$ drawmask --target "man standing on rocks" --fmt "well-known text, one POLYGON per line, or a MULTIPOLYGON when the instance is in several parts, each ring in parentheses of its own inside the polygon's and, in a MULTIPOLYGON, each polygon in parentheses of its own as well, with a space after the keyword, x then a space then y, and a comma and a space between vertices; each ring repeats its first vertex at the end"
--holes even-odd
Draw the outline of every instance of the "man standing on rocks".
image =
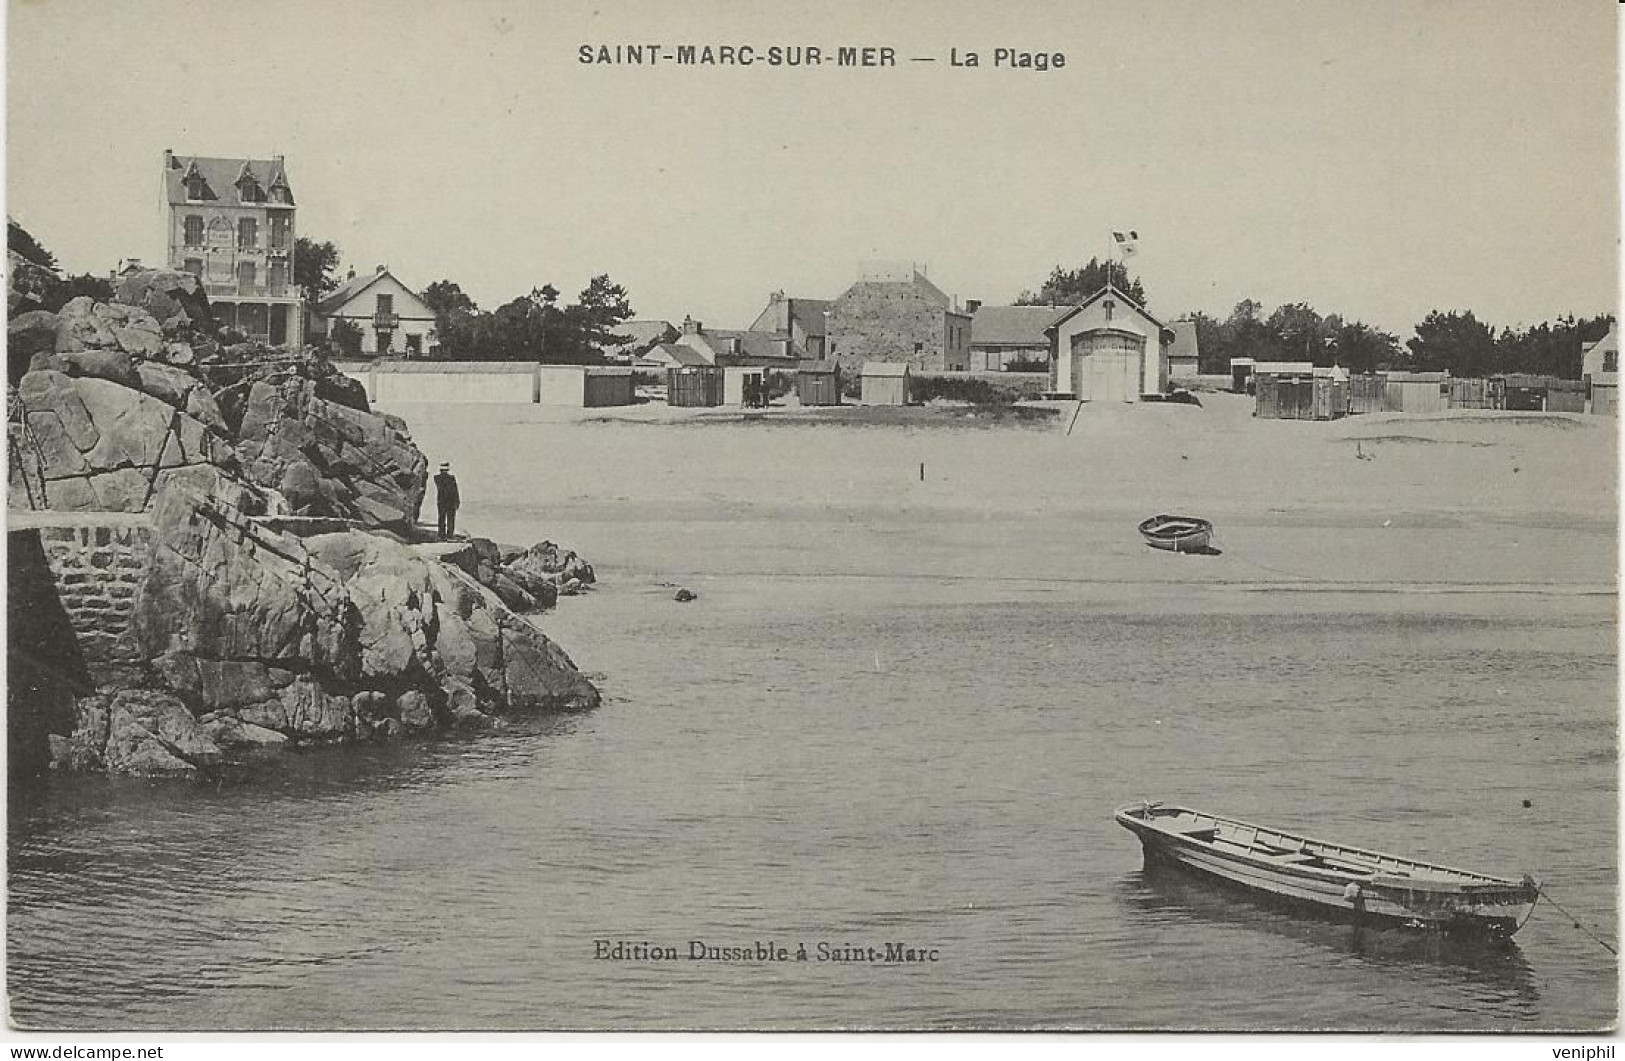
POLYGON ((445 540, 454 535, 457 510, 460 504, 459 488, 449 463, 442 463, 434 479, 437 495, 438 517, 438 535, 440 540, 445 540))

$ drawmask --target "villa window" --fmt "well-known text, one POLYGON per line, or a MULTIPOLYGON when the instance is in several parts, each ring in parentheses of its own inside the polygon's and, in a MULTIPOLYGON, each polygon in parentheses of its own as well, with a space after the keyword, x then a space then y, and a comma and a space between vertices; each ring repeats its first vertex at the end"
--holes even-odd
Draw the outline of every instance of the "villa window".
POLYGON ((187 191, 188 200, 202 200, 204 197, 204 181, 201 175, 194 175, 186 179, 187 191))
POLYGON ((256 267, 253 261, 242 261, 237 264, 237 277, 239 293, 249 293, 255 284, 256 280, 256 267))
POLYGON ((270 246, 274 249, 286 249, 288 242, 289 218, 277 214, 270 219, 271 226, 270 233, 270 246))
POLYGON ((381 318, 386 318, 392 315, 393 311, 393 295, 380 293, 376 297, 376 315, 381 318))
POLYGON ((240 218, 238 228, 238 247, 244 249, 251 249, 257 247, 257 219, 251 218, 240 218))
POLYGON ((202 246, 204 241, 204 221, 201 215, 187 215, 184 220, 184 241, 186 246, 202 246))
POLYGON ((286 267, 284 263, 278 262, 272 262, 268 269, 268 281, 271 295, 282 295, 286 293, 286 267))

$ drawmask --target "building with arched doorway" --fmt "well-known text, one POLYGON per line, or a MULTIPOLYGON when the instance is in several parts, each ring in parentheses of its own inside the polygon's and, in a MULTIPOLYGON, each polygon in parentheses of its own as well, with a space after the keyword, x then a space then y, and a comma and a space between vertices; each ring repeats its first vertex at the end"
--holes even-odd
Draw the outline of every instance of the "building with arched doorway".
POLYGON ((1044 331, 1050 341, 1050 393, 1085 401, 1138 401, 1143 394, 1162 393, 1169 378, 1169 353, 1175 334, 1115 286, 1109 286, 1060 316, 1044 331))

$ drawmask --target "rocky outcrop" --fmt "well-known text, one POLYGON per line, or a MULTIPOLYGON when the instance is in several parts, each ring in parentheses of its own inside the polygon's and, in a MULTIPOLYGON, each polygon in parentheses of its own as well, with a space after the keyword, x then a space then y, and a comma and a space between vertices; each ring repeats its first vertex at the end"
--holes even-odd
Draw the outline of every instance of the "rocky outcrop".
POLYGON ((205 337, 213 332, 215 324, 202 283, 197 277, 189 273, 166 269, 162 270, 140 270, 128 274, 119 281, 114 298, 117 303, 143 310, 159 323, 165 336, 171 338, 205 337))
POLYGON ((405 530, 417 521, 427 477, 427 460, 412 442, 404 422, 395 417, 361 411, 318 397, 315 380, 295 377, 276 382, 262 381, 251 384, 235 447, 245 476, 254 483, 284 492, 295 514, 352 518, 366 525, 405 530))
POLYGON ((523 551, 514 550, 505 552, 501 557, 501 571, 521 587, 534 595, 542 595, 551 590, 554 595, 573 595, 594 584, 596 579, 593 567, 573 551, 562 548, 551 542, 543 541, 523 551))
POLYGON ((62 304, 66 285, 53 271, 31 262, 14 252, 8 250, 7 284, 8 288, 7 316, 9 322, 24 313, 35 310, 50 310, 62 304))
POLYGON ((350 531, 297 538, 256 521, 237 505, 253 506, 253 491, 178 485, 166 489, 155 511, 155 550, 132 627, 158 683, 204 721, 204 735, 233 747, 368 740, 451 726, 488 726, 516 713, 581 710, 596 706, 599 695, 562 650, 465 573, 379 535, 350 531))
POLYGON ((523 568, 531 586, 508 574, 496 546, 483 542, 463 567, 404 543, 418 518, 428 465, 401 419, 369 412, 364 393, 320 358, 250 343, 221 346, 201 286, 187 274, 148 271, 123 278, 115 304, 76 297, 55 313, 37 310, 13 284, 13 353, 27 358, 9 425, 11 506, 98 513, 147 511, 153 523, 128 620, 135 651, 75 689, 73 732, 52 732, 49 751, 56 766, 138 774, 191 774, 232 759, 294 745, 370 740, 451 727, 485 727, 525 712, 586 710, 599 696, 565 653, 516 612, 551 604, 561 582, 591 580, 591 568, 558 549, 523 568))

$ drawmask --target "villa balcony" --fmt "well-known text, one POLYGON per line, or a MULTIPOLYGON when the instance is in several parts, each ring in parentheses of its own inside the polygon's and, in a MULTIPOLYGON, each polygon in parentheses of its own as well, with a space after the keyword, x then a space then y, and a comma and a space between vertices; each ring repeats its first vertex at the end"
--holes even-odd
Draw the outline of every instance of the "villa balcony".
POLYGON ((209 282, 204 284, 205 291, 210 298, 240 298, 300 300, 304 297, 302 288, 297 285, 285 283, 279 284, 263 284, 217 283, 209 282))

